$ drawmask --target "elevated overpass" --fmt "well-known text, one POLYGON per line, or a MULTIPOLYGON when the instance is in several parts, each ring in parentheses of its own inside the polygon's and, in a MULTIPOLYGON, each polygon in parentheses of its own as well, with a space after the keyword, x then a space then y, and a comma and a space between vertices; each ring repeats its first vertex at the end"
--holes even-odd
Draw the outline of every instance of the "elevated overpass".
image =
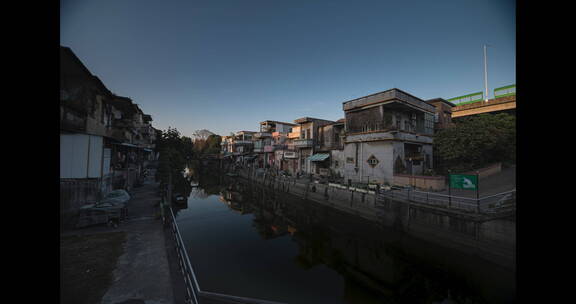
POLYGON ((509 95, 511 96, 506 96, 488 100, 488 102, 484 101, 483 100, 456 106, 452 108, 452 119, 468 116, 480 114, 485 113, 506 112, 510 113, 510 112, 514 113, 516 108, 516 95, 509 95))

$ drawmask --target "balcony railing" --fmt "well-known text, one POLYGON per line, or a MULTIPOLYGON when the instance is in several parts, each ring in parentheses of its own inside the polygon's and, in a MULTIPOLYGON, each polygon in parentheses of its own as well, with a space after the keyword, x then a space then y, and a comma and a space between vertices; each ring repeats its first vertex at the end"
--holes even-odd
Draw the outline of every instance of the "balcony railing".
POLYGON ((292 139, 296 139, 300 137, 300 131, 296 132, 294 132, 288 133, 288 138, 292 139))
POLYGON ((267 132, 258 132, 254 134, 254 137, 257 138, 271 137, 271 133, 267 132))
POLYGON ((314 143, 315 142, 311 139, 295 139, 293 143, 295 148, 303 148, 312 147, 314 143))
POLYGON ((134 128, 136 127, 133 121, 129 119, 114 119, 112 122, 112 126, 116 128, 134 128))
POLYGON ((263 151, 266 152, 271 152, 275 151, 275 146, 271 145, 265 145, 263 151))
POLYGON ((237 140, 233 143, 236 145, 249 145, 253 144, 253 141, 247 140, 237 140))
POLYGON ((375 132, 389 132, 394 131, 409 132, 414 133, 427 134, 426 130, 423 126, 409 127, 407 130, 404 126, 398 127, 397 125, 381 123, 380 121, 376 123, 370 123, 362 126, 358 126, 354 127, 352 126, 348 127, 347 133, 350 134, 362 133, 375 132))

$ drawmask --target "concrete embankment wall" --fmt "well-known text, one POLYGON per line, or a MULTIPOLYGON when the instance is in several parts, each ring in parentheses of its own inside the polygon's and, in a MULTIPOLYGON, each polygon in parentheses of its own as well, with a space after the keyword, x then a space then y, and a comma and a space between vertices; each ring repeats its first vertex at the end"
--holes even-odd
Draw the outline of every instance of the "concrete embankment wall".
POLYGON ((379 197, 375 194, 349 190, 321 184, 296 182, 289 179, 260 177, 241 172, 241 176, 271 189, 292 194, 305 199, 328 205, 348 213, 378 222, 385 227, 389 227, 417 238, 432 242, 470 254, 476 255, 482 258, 508 268, 515 268, 515 253, 516 225, 515 218, 511 215, 487 215, 466 213, 403 201, 379 197))
POLYGON ((514 268, 515 258, 516 223, 514 217, 504 215, 500 217, 477 214, 470 214, 426 206, 384 198, 380 201, 382 208, 380 216, 383 225, 395 228, 415 237, 440 244, 447 247, 460 250, 477 256, 508 268, 514 268))
POLYGON ((377 220, 376 195, 367 192, 353 191, 346 189, 341 189, 322 184, 297 182, 291 179, 277 178, 272 178, 252 176, 246 173, 240 173, 240 176, 274 190, 289 193, 305 199, 328 205, 346 212, 357 215, 370 220, 377 220))

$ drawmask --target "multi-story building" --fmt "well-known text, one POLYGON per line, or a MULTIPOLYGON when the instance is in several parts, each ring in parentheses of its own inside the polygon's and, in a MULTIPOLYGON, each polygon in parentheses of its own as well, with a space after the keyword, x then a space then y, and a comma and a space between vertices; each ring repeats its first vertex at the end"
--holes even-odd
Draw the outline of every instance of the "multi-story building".
POLYGON ((435 107, 434 122, 434 126, 435 132, 439 130, 447 127, 452 124, 451 118, 452 114, 452 109, 456 105, 442 98, 436 98, 425 101, 435 107))
POLYGON ((297 151, 298 159, 298 163, 297 171, 304 173, 315 173, 313 170, 312 161, 321 161, 326 160, 324 156, 318 156, 311 158, 314 154, 317 148, 319 133, 319 128, 325 125, 334 123, 334 121, 325 120, 316 118, 304 117, 295 120, 294 122, 298 124, 300 135, 298 139, 293 139, 293 146, 297 151))
POLYGON ((234 136, 232 135, 228 136, 221 136, 221 153, 223 156, 227 156, 232 154, 234 149, 234 136))
POLYGON ((92 75, 76 55, 68 47, 60 47, 60 152, 61 210, 65 219, 84 203, 97 200, 103 195, 116 188, 131 189, 144 164, 142 160, 152 154, 154 136, 143 137, 142 128, 149 130, 151 117, 144 118, 145 114, 128 98, 117 96, 111 93, 97 76, 92 75))
POLYGON ((345 119, 340 119, 338 121, 318 127, 318 140, 316 143, 316 156, 311 158, 312 172, 322 176, 334 176, 336 175, 343 176, 343 172, 341 170, 343 162, 342 158, 344 146, 344 137, 345 119))
POLYGON ((254 134, 257 132, 251 131, 238 131, 235 135, 233 139, 233 148, 231 152, 236 155, 241 155, 250 153, 253 151, 254 141, 253 143, 254 134))
POLYGON ((287 134, 286 143, 282 158, 282 168, 286 171, 293 175, 297 173, 299 168, 298 163, 299 155, 298 151, 295 147, 294 141, 299 139, 301 135, 300 130, 300 125, 294 125, 289 133, 287 134))
POLYGON ((254 133, 254 151, 257 157, 255 163, 258 168, 276 168, 284 171, 282 160, 283 160, 283 154, 286 147, 288 136, 292 129, 296 125, 289 123, 270 120, 267 120, 260 123, 260 132, 254 133))
POLYGON ((343 107, 346 121, 345 132, 344 155, 345 159, 343 171, 345 182, 363 182, 394 183, 394 173, 421 174, 426 169, 432 168, 432 151, 435 107, 427 103, 423 100, 401 90, 396 88, 344 102, 343 107))

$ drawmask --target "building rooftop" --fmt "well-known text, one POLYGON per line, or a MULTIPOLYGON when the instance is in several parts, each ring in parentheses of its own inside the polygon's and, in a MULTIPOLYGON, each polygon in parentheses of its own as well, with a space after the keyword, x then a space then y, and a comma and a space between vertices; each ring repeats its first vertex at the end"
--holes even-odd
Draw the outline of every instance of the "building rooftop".
POLYGON ((394 88, 388 90, 376 93, 344 102, 343 103, 343 110, 345 111, 363 107, 380 103, 388 101, 392 101, 396 100, 401 102, 421 109, 427 111, 434 112, 435 107, 427 103, 423 100, 399 89, 394 88))
POLYGON ((270 120, 266 120, 262 122, 260 122, 261 126, 263 124, 267 124, 271 123, 280 124, 294 126, 296 125, 294 123, 290 123, 277 121, 270 120))
POLYGON ((302 117, 304 118, 300 118, 293 121, 297 124, 299 124, 308 122, 312 122, 316 121, 321 122, 327 122, 331 123, 335 122, 333 121, 322 119, 307 117, 302 117))
POLYGON ((451 107, 455 107, 456 105, 442 98, 436 98, 427 100, 425 101, 428 103, 443 102, 451 106, 451 107))

